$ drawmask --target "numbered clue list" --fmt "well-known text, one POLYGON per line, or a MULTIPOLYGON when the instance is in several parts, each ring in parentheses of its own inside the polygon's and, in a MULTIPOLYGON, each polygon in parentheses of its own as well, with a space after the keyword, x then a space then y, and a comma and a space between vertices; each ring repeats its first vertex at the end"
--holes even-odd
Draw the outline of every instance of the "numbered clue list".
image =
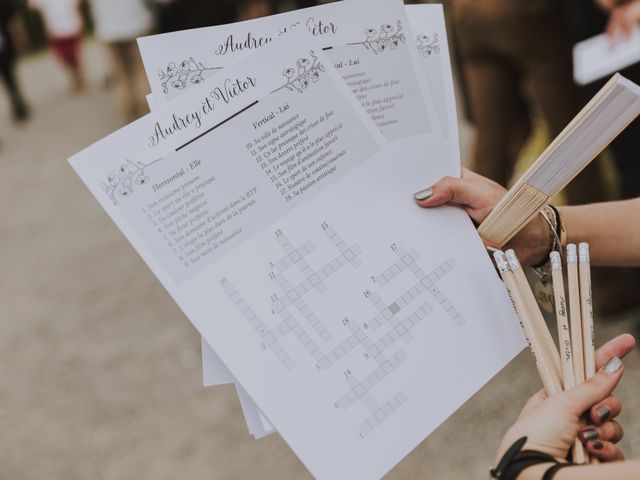
POLYGON ((121 207, 125 214, 176 283, 183 282, 238 245, 283 216, 289 211, 373 156, 379 149, 378 143, 348 105, 326 109, 316 96, 302 94, 284 89, 269 96, 233 119, 147 169, 149 178, 138 187, 121 207))
POLYGON ((290 115, 283 121, 291 106, 287 103, 252 125, 258 134, 247 146, 247 150, 282 197, 288 202, 303 195, 317 185, 336 173, 339 160, 347 154, 344 142, 338 141, 345 125, 335 119, 335 112, 331 110, 325 112, 317 118, 309 119, 298 114, 290 115))
MULTIPOLYGON (((381 39, 370 39, 360 44, 335 47, 326 52, 355 96, 379 129, 390 142, 431 132, 432 126, 407 47, 404 33, 395 31, 391 36, 381 39)), ((394 30, 400 27, 386 26, 394 30)))

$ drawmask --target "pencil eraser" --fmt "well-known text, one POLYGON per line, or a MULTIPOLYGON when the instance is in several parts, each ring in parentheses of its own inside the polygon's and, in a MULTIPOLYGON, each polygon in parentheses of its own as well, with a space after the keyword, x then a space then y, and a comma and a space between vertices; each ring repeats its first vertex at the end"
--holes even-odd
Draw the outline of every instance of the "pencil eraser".
POLYGON ((550 254, 550 258, 552 270, 562 270, 562 262, 560 253, 557 251, 552 251, 550 254))
POLYGON ((505 252, 506 257, 509 265, 512 271, 513 270, 514 271, 521 268, 521 265, 513 249, 510 249, 505 252))
POLYGON ((584 242, 579 244, 579 259, 580 263, 589 263, 590 259, 589 250, 589 244, 584 242))
POLYGON ((577 263, 578 260, 577 255, 577 248, 575 244, 568 244, 566 248, 567 256, 567 263, 577 263))
POLYGON ((505 255, 504 252, 500 251, 495 251, 493 255, 496 265, 501 274, 510 271, 509 266, 505 255))

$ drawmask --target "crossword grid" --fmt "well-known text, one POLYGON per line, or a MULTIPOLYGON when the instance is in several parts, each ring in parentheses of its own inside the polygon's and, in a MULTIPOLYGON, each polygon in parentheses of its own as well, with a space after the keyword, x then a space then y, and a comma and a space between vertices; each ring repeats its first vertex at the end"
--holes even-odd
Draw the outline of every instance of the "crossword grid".
POLYGON ((461 326, 466 322, 464 318, 434 284, 440 280, 457 266, 455 259, 450 258, 429 274, 424 273, 417 263, 420 255, 414 251, 408 253, 401 247, 397 247, 395 251, 399 259, 396 263, 375 278, 375 282, 378 286, 383 287, 407 269, 416 277, 417 283, 392 303, 386 304, 375 292, 369 297, 380 313, 370 323, 371 328, 376 330, 412 302, 426 292, 430 293, 436 301, 445 311, 455 323, 461 326))
POLYGON ((380 406, 371 395, 371 390, 400 366, 409 357, 401 348, 390 356, 384 354, 400 340, 408 344, 414 339, 411 331, 434 311, 430 303, 424 302, 405 316, 404 312, 424 294, 429 293, 454 322, 460 326, 465 323, 465 319, 435 285, 458 265, 451 257, 427 275, 418 265, 419 254, 414 251, 407 253, 402 247, 392 247, 399 259, 392 266, 374 278, 376 286, 383 287, 405 272, 410 272, 417 282, 391 303, 387 303, 375 292, 368 292, 368 298, 379 313, 369 321, 361 325, 346 318, 342 321, 351 334, 326 354, 303 328, 291 311, 294 307, 317 337, 325 343, 332 340, 333 336, 305 302, 304 296, 313 289, 321 295, 327 291, 326 280, 346 266, 358 268, 363 264, 358 257, 362 252, 359 246, 348 246, 332 228, 324 223, 323 232, 340 253, 335 258, 317 270, 312 269, 305 258, 317 248, 310 241, 296 248, 280 230, 276 232, 277 241, 285 253, 284 257, 272 265, 276 273, 272 276, 282 293, 273 300, 273 310, 281 322, 271 329, 264 325, 231 283, 225 280, 222 285, 225 292, 263 340, 263 348, 270 349, 288 371, 294 369, 296 364, 280 344, 280 339, 292 332, 314 360, 318 371, 327 370, 355 349, 360 347, 364 352, 364 358, 373 360, 378 366, 362 380, 357 379, 348 369, 345 373, 349 389, 335 404, 336 409, 347 409, 359 402, 369 411, 369 417, 358 426, 359 434, 363 438, 372 432, 409 398, 404 392, 399 392, 380 406), (293 286, 285 275, 288 269, 296 267, 305 280, 293 286), (388 327, 388 332, 375 341, 369 336, 369 331, 376 331, 384 326, 388 327))

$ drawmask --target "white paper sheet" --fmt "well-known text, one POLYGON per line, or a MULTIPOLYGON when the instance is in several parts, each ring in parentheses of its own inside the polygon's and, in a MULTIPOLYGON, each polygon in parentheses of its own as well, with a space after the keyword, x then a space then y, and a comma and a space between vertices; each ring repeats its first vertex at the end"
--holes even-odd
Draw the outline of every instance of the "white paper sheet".
MULTIPOLYGON (((424 69, 425 75, 428 80, 432 98, 434 98, 440 123, 443 128, 452 157, 460 164, 459 136, 455 95, 444 13, 441 5, 425 5, 407 5, 406 7, 413 38, 415 42, 421 59, 420 64, 424 69)), ((225 382, 229 376, 229 372, 217 356, 207 344, 203 341, 203 378, 205 386, 214 386, 225 382)), ((251 418, 261 414, 256 404, 246 400, 242 405, 245 415, 251 418), (253 412, 247 412, 251 408, 253 412)), ((273 427, 265 423, 264 433, 274 432, 273 427)), ((452 170, 451 175, 457 175, 456 171, 452 170)), ((441 160, 447 164, 446 159, 441 160)))
POLYGON ((439 4, 417 4, 405 6, 413 36, 428 82, 431 95, 434 101, 442 130, 446 138, 452 137, 453 141, 449 143, 454 147, 453 153, 459 164, 460 160, 458 120, 450 53, 443 7, 439 4))
MULTIPOLYGON (((415 36, 407 28, 408 23, 402 2, 385 0, 366 1, 366 5, 362 1, 340 2, 245 22, 152 36, 139 39, 141 52, 153 91, 161 104, 176 98, 183 93, 199 86, 201 81, 220 72, 226 66, 269 43, 292 27, 303 26, 311 31, 330 51, 334 61, 348 81, 362 83, 359 93, 356 83, 353 87, 366 107, 369 100, 391 98, 403 94, 417 110, 425 108, 411 99, 410 93, 417 85, 432 85, 435 79, 438 97, 443 98, 445 83, 442 79, 442 72, 451 71, 448 63, 433 72, 432 61, 418 57, 415 36), (377 31, 364 34, 368 41, 360 45, 374 53, 367 64, 360 55, 355 58, 361 66, 349 66, 350 58, 338 52, 353 53, 346 44, 357 43, 369 26, 377 31), (365 99, 367 85, 382 85, 373 98, 365 99), (397 28, 385 39, 377 40, 386 34, 376 25, 391 27, 399 24, 403 30, 397 28), (389 62, 390 49, 408 51, 407 57, 394 55, 395 62, 389 62), (401 88, 383 85, 393 80, 389 72, 401 80, 401 88), (411 65, 427 67, 418 71, 418 81, 411 80, 417 71, 411 65), (396 46, 389 42, 398 33, 396 46), (366 19, 361 15, 364 7, 367 12, 366 19)), ((426 124, 417 120, 415 110, 402 108, 403 102, 394 102, 395 115, 398 120, 396 133, 390 129, 388 138, 406 137, 416 133, 415 125, 426 124)), ((229 373, 221 362, 216 360, 215 352, 207 352, 210 364, 203 367, 203 380, 206 387, 226 382, 229 373)), ((459 174, 459 150, 456 136, 450 143, 451 155, 431 160, 449 164, 451 168, 443 173, 454 175, 459 174)), ((437 31, 446 42, 446 34, 440 6, 426 6, 433 13, 429 25, 440 22, 437 31)), ((436 114, 431 93, 423 91, 427 116, 435 118, 436 114)), ((372 116, 378 115, 373 106, 367 106, 372 116)), ((437 112, 438 118, 446 118, 447 113, 437 112)), ((422 13, 421 21, 427 18, 422 13)), ((444 107, 441 101, 437 107, 444 107)))
POLYGON ((573 49, 574 65, 574 78, 578 84, 584 85, 614 73, 640 61, 640 28, 635 28, 628 39, 617 39, 614 43, 605 34, 601 34, 576 44, 573 49))
POLYGON ((419 57, 409 29, 409 24, 402 0, 349 0, 237 23, 156 35, 137 39, 156 105, 165 104, 200 85, 204 81, 245 56, 260 49, 286 34, 299 28, 309 32, 315 36, 365 108, 389 141, 401 140, 439 128, 435 105, 427 86, 428 82, 422 70, 416 68, 407 76, 408 64, 418 65, 419 57), (407 117, 421 120, 412 124, 406 122, 407 117))
POLYGON ((444 146, 425 135, 387 146, 321 52, 313 53, 307 37, 291 37, 232 67, 207 85, 215 105, 211 107, 197 90, 165 109, 159 107, 157 119, 148 116, 70 159, 76 171, 213 349, 316 478, 380 478, 513 357, 525 344, 508 300, 466 213, 449 207, 427 213, 415 206, 410 193, 442 175, 442 168, 425 163, 423 154, 446 155, 444 146), (304 69, 293 83, 282 78, 283 69, 294 63, 304 69), (159 160, 154 160, 159 144, 179 146, 177 152, 159 160), (238 81, 245 87, 232 96, 228 89, 238 81), (148 149, 136 151, 140 137, 147 140, 148 149), (294 159, 303 161, 292 169, 281 170, 294 159), (189 141, 195 131, 209 132, 189 141), (165 125, 184 125, 169 132, 165 125), (207 115, 194 115, 204 105, 207 115), (199 123, 181 124, 187 117, 199 123))

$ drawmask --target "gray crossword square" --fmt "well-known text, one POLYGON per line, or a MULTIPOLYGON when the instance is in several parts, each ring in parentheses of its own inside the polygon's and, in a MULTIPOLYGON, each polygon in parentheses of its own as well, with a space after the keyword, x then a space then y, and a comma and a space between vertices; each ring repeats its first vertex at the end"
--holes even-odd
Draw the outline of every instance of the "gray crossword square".
POLYGON ((295 262, 297 262, 301 259, 301 255, 297 252, 299 251, 294 251, 290 254, 290 258, 295 262))
POLYGON ((394 315, 398 313, 401 310, 397 303, 394 302, 388 306, 389 311, 394 315))

